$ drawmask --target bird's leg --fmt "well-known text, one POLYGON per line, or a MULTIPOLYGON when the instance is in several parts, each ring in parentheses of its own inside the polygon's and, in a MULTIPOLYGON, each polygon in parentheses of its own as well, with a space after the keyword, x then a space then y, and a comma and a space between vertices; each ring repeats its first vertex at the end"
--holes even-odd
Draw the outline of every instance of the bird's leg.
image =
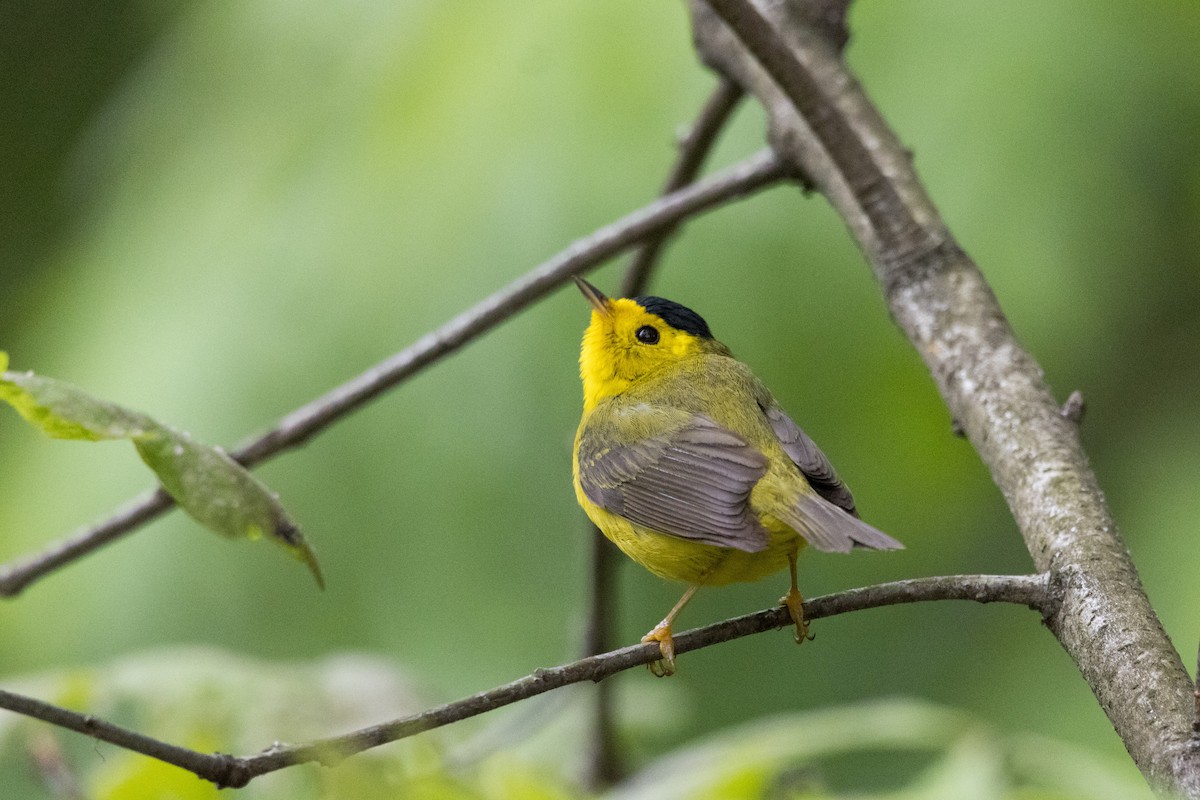
POLYGON ((788 593, 779 600, 787 609, 792 620, 796 627, 795 641, 799 644, 806 640, 810 640, 814 637, 808 632, 808 624, 805 619, 803 606, 804 600, 798 588, 797 579, 797 550, 792 550, 788 556, 789 560, 791 584, 788 593))
POLYGON ((663 620, 659 623, 640 640, 644 643, 659 642, 662 658, 647 665, 651 672, 658 677, 665 677, 675 673, 675 659, 674 644, 672 636, 672 625, 674 620, 698 589, 699 585, 691 585, 663 620))

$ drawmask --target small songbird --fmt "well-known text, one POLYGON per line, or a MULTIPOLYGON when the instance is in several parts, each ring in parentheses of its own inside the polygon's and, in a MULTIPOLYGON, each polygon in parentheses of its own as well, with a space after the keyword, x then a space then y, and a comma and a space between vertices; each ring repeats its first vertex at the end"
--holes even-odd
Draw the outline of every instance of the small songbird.
POLYGON ((673 621, 699 587, 757 580, 789 566, 792 584, 781 601, 795 624, 797 643, 808 635, 796 578, 796 553, 808 543, 820 551, 849 552, 855 545, 878 550, 902 549, 902 543, 859 520, 851 494, 823 453, 783 410, 759 379, 713 336, 705 320, 689 308, 657 296, 609 299, 584 279, 575 280, 594 310, 583 338, 580 361, 585 406, 574 444, 574 485, 578 502, 598 528, 629 557, 660 577, 688 584, 688 589, 663 620, 641 640, 660 644, 662 659, 650 667, 657 676, 674 673, 673 621))

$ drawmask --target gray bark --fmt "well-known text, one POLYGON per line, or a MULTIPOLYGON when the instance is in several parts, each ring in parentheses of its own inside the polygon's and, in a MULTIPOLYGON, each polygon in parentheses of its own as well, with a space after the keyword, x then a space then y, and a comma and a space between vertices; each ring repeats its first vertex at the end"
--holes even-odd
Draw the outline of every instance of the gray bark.
POLYGON ((814 11, 846 3, 691 0, 695 45, 705 62, 755 96, 769 113, 769 141, 781 157, 803 173, 840 213, 879 281, 893 318, 923 358, 953 416, 980 455, 1006 499, 1037 568, 1048 573, 1054 597, 1044 621, 1075 662, 1139 768, 1154 788, 1200 799, 1200 768, 1191 730, 1194 711, 1193 684, 1150 604, 1082 448, 1075 423, 1062 415, 1036 360, 1022 348, 978 267, 957 244, 914 172, 910 157, 840 58, 836 24, 809 27, 814 11))

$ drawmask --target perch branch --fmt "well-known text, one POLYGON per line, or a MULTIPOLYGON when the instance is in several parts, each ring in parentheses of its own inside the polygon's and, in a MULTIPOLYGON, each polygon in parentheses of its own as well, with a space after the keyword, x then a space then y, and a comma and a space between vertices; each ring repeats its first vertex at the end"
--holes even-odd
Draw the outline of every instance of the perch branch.
MULTIPOLYGON (((344 734, 298 745, 276 745, 252 756, 238 757, 225 754, 206 754, 169 744, 91 716, 71 711, 25 696, 0 690, 0 706, 181 767, 221 787, 242 787, 256 777, 301 763, 316 762, 331 766, 344 758, 381 745, 465 719, 571 684, 604 679, 618 672, 649 663, 661 657, 657 644, 637 644, 543 670, 487 691, 412 715, 344 734)), ((1050 614, 1057 601, 1045 575, 960 575, 916 579, 875 585, 814 598, 804 602, 805 618, 812 620, 872 608, 923 601, 952 600, 1014 603, 1050 614)), ((784 607, 774 607, 675 635, 677 655, 793 624, 784 607)))
POLYGON ((1035 564, 1062 591, 1062 601, 1046 623, 1075 662, 1139 768, 1156 789, 1200 799, 1200 750, 1191 745, 1190 724, 1194 706, 1191 681, 1146 597, 1079 440, 1077 425, 1062 416, 1036 361, 1021 347, 983 276, 947 229, 912 168, 911 158, 829 43, 804 26, 805 2, 771 3, 742 0, 691 0, 695 42, 706 62, 756 96, 768 111, 771 141, 776 151, 819 188, 843 218, 873 267, 892 315, 926 363, 950 411, 985 462, 1006 499, 1035 564))
MULTIPOLYGON (((253 466, 277 454, 300 445, 373 398, 459 348, 557 287, 572 274, 588 270, 660 229, 776 183, 788 175, 788 169, 770 152, 762 152, 705 180, 665 196, 571 244, 568 248, 394 355, 283 418, 276 427, 238 447, 231 455, 245 466, 253 466)), ((0 568, 0 596, 14 597, 32 582, 122 536, 173 507, 173 501, 160 489, 139 496, 102 523, 86 527, 39 554, 0 568)))

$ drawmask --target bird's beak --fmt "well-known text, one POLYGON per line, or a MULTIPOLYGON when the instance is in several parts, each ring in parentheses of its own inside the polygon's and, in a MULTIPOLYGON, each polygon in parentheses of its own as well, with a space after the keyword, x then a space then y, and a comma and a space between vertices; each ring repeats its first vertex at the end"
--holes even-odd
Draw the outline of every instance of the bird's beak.
POLYGON ((576 283, 581 292, 591 304, 596 311, 605 317, 611 317, 610 305, 610 301, 603 293, 590 283, 577 276, 573 276, 576 283))

